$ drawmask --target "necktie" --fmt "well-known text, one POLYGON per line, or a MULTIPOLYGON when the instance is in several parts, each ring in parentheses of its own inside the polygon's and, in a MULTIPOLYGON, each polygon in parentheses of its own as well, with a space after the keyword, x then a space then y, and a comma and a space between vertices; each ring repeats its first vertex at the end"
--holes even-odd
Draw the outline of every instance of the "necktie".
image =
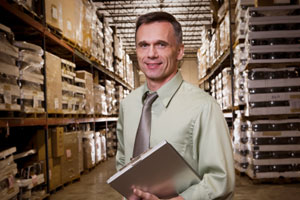
POLYGON ((151 95, 148 91, 146 94, 147 96, 145 100, 144 101, 143 110, 142 108, 142 113, 140 121, 137 132, 135 141, 133 154, 133 158, 148 150, 150 142, 151 124, 151 111, 152 103, 155 101, 158 96, 159 95, 155 92, 151 93, 151 95))

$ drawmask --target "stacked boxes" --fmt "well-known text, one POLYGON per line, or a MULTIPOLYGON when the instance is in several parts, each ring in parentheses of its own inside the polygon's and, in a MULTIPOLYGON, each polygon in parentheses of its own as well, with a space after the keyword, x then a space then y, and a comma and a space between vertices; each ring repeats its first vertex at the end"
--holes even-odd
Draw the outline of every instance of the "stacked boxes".
POLYGON ((299 13, 295 11, 300 8, 299 4, 293 6, 276 6, 260 7, 256 8, 252 7, 248 8, 248 11, 246 17, 246 30, 247 32, 245 44, 245 49, 249 56, 248 59, 248 63, 252 64, 255 63, 283 63, 300 62, 300 55, 299 44, 297 43, 297 39, 299 36, 298 23, 299 25, 299 13))
POLYGON ((292 67, 288 68, 271 69, 267 68, 259 68, 246 71, 245 91, 245 95, 246 109, 245 116, 267 115, 278 114, 291 114, 300 113, 300 67, 292 67))
POLYGON ((222 72, 222 105, 223 109, 231 109, 232 107, 232 89, 231 78, 232 74, 231 72, 231 68, 227 67, 229 68, 224 68, 222 72))
POLYGON ((106 146, 107 148, 106 141, 106 135, 105 137, 106 133, 106 129, 102 129, 98 132, 100 132, 101 144, 101 160, 106 160, 107 156, 107 151, 106 146))
POLYGON ((76 108, 76 103, 80 102, 79 101, 77 97, 75 97, 76 90, 77 88, 75 84, 75 79, 76 75, 75 70, 75 64, 69 61, 62 59, 61 60, 61 71, 62 77, 62 108, 64 113, 76 113, 75 106, 76 108))
POLYGON ((76 99, 75 109, 76 113, 81 113, 81 114, 85 113, 85 110, 87 102, 86 95, 87 97, 87 93, 86 84, 87 86, 86 80, 76 74, 78 73, 76 72, 75 82, 74 91, 74 95, 76 99))
POLYGON ((87 131, 83 132, 83 151, 84 165, 84 169, 90 169, 95 166, 95 160, 96 156, 95 147, 95 141, 94 137, 95 133, 92 131, 87 131))
POLYGON ((111 127, 109 128, 108 129, 106 134, 107 142, 107 155, 110 156, 115 156, 117 149, 117 142, 116 129, 115 127, 111 127))
POLYGON ((117 101, 115 95, 115 83, 114 81, 106 80, 105 79, 106 97, 108 109, 107 111, 109 115, 116 114, 117 114, 117 101))
POLYGON ((104 60, 104 47, 103 37, 104 39, 103 30, 103 26, 102 22, 98 19, 95 12, 93 14, 95 19, 92 24, 92 38, 91 51, 91 55, 101 62, 101 64, 104 60))
POLYGON ((113 31, 109 26, 109 24, 106 18, 104 18, 104 44, 105 48, 104 51, 105 65, 108 70, 114 72, 113 63, 113 58, 114 60, 113 53, 113 31))
MULTIPOLYGON (((259 120, 243 122, 239 126, 241 131, 237 131, 235 135, 235 145, 234 143, 235 151, 234 155, 237 169, 240 171, 246 172, 252 179, 270 178, 275 178, 284 177, 288 178, 293 177, 299 177, 300 166, 299 159, 300 146, 299 137, 299 131, 300 119, 287 119, 285 120, 259 120)), ((235 125, 237 125, 236 121, 235 125)))
POLYGON ((210 47, 211 33, 211 29, 205 28, 203 28, 201 35, 202 46, 199 49, 197 53, 198 63, 198 71, 199 79, 203 78, 206 74, 207 69, 211 66, 210 53, 210 47))
POLYGON ((85 109, 85 113, 89 114, 93 114, 94 112, 94 98, 93 81, 93 75, 90 73, 86 71, 76 71, 76 77, 84 80, 86 85, 85 86, 85 102, 86 100, 85 109))
POLYGON ((102 141, 101 143, 102 139, 100 133, 101 132, 95 132, 94 138, 95 142, 95 163, 98 164, 102 159, 102 151, 101 153, 102 147, 101 148, 102 141))
POLYGON ((20 67, 20 77, 21 85, 21 97, 22 105, 21 109, 26 113, 42 113, 45 111, 44 106, 44 77, 42 73, 42 69, 44 64, 44 60, 42 57, 44 53, 41 47, 30 43, 25 42, 21 42, 15 41, 14 45, 18 47, 20 51, 19 52, 19 56, 18 60, 20 67))
POLYGON ((15 149, 17 148, 13 147, 0 152, 0 198, 4 200, 8 200, 11 199, 16 196, 19 192, 19 187, 17 183, 16 184, 15 176, 17 173, 17 166, 15 162, 12 154, 17 151, 15 149))
POLYGON ((299 177, 299 152, 300 148, 299 135, 299 131, 300 95, 299 91, 300 85, 299 72, 300 70, 298 62, 300 61, 298 44, 296 38, 299 38, 299 30, 296 28, 299 23, 299 11, 300 6, 282 6, 258 7, 256 8, 248 6, 245 23, 245 43, 237 46, 235 50, 236 55, 234 61, 236 66, 235 73, 235 93, 241 93, 245 94, 237 96, 239 100, 238 105, 245 104, 245 108, 240 117, 236 119, 234 127, 235 149, 235 154, 236 168, 240 171, 244 171, 251 179, 274 178, 284 177, 286 178, 299 177))
POLYGON ((9 41, 13 39, 13 35, 10 29, 0 24, 0 110, 19 110, 21 109, 19 101, 20 97, 20 89, 18 85, 17 80, 19 76, 19 68, 15 65, 18 58, 18 48, 12 45, 13 44, 9 41))
POLYGON ((128 54, 126 54, 125 57, 125 74, 126 72, 125 78, 125 82, 126 82, 132 87, 134 87, 134 79, 133 64, 128 54))
POLYGON ((117 109, 117 114, 119 111, 119 107, 122 99, 124 99, 124 91, 123 86, 119 85, 120 86, 116 86, 116 93, 117 105, 116 103, 117 109))
POLYGON ((78 131, 74 131, 66 132, 65 130, 64 135, 64 154, 61 159, 61 167, 62 183, 66 183, 71 181, 80 177, 79 164, 79 152, 78 131))
POLYGON ((46 74, 47 80, 46 78, 47 84, 46 82, 47 88, 47 103, 48 113, 58 113, 62 112, 62 83, 61 60, 60 58, 48 52, 46 52, 46 74))
POLYGON ((107 115, 107 104, 105 91, 105 87, 101 86, 103 85, 98 85, 94 84, 94 88, 95 104, 95 112, 96 114, 107 115))

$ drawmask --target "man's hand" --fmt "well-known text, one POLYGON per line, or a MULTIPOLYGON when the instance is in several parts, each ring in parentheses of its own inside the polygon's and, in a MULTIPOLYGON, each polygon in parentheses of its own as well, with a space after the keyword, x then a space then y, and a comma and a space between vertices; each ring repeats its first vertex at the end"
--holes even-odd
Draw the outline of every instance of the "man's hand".
MULTIPOLYGON (((143 200, 158 200, 160 199, 156 196, 150 193, 142 191, 142 190, 135 188, 133 190, 134 195, 136 195, 138 197, 143 200)), ((179 196, 175 197, 170 199, 171 200, 184 200, 183 197, 179 196)))

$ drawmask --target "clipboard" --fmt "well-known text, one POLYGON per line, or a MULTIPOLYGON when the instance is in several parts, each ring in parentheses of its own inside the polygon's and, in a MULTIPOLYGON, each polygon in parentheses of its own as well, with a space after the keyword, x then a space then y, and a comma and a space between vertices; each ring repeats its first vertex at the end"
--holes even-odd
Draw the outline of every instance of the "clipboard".
POLYGON ((126 165, 107 180, 108 184, 122 195, 128 199, 133 195, 132 185, 145 191, 154 194, 159 198, 171 198, 177 196, 180 191, 179 190, 185 189, 194 184, 199 183, 201 179, 194 169, 187 163, 175 149, 175 148, 165 140, 139 156, 126 165))

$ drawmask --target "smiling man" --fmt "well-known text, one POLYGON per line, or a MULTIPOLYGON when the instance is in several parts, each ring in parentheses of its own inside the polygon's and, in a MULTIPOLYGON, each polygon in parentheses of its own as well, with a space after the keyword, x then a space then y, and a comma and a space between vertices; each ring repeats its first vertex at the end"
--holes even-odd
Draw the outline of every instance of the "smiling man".
MULTIPOLYGON (((231 144, 227 125, 222 113, 216 101, 202 90, 184 81, 178 69, 178 65, 184 54, 184 46, 182 42, 182 33, 181 26, 173 16, 164 12, 154 12, 140 16, 137 21, 136 26, 136 50, 139 67, 146 77, 146 83, 132 92, 121 102, 118 122, 117 127, 118 145, 118 149, 116 158, 118 170, 129 162, 131 158, 140 154, 146 149, 154 146, 164 140, 170 143, 201 177, 201 182, 197 184, 191 185, 187 188, 178 188, 177 195, 172 199, 185 199, 189 200, 208 199, 231 199, 233 195, 235 179, 231 144), (156 96, 151 101, 150 125, 143 126, 144 114, 143 104, 147 104, 148 96, 156 96), (144 140, 142 143, 145 147, 140 150, 140 134, 144 140)), ((159 198, 155 195, 137 188, 132 188, 135 196, 131 199, 144 199, 155 200, 159 198)))

